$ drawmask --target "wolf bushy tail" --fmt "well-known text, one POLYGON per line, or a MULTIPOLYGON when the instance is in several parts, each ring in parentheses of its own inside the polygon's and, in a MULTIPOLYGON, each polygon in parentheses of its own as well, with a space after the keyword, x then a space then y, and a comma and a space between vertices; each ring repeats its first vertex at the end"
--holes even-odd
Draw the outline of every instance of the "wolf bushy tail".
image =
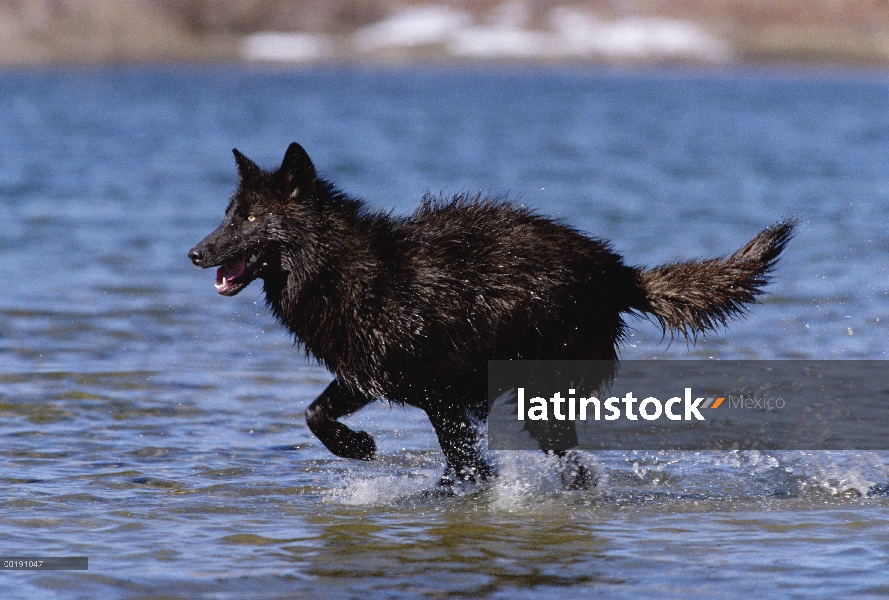
POLYGON ((667 332, 692 338, 725 324, 731 318, 744 312, 746 304, 754 302, 768 280, 768 274, 774 267, 780 254, 792 236, 797 220, 789 219, 778 223, 762 231, 743 247, 729 256, 704 260, 693 260, 667 264, 637 271, 637 279, 644 297, 634 308, 653 315, 667 332))

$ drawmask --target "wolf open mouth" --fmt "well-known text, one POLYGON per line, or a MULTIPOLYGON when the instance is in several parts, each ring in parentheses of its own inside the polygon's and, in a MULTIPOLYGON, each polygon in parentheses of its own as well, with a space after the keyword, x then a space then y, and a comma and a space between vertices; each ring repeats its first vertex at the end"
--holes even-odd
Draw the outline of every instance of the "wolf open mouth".
POLYGON ((215 280, 215 287, 218 293, 222 295, 232 296, 238 293, 251 282, 255 279, 256 272, 261 260, 261 256, 255 252, 254 254, 241 256, 237 258, 227 262, 218 268, 215 280))

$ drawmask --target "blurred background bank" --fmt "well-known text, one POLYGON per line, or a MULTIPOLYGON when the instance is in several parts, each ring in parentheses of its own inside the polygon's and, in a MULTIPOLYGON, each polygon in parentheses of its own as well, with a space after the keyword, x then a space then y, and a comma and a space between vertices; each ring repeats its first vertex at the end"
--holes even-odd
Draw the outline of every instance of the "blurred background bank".
POLYGON ((64 63, 188 61, 271 61, 291 63, 390 61, 569 61, 625 64, 675 62, 725 65, 774 62, 889 65, 889 3, 885 0, 462 0, 446 2, 442 0, 0 0, 0 65, 28 65, 64 63))

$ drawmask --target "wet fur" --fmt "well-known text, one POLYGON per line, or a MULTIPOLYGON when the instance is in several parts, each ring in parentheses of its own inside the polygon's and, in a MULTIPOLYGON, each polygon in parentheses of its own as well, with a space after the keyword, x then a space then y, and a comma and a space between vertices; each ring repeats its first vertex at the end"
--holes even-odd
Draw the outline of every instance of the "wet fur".
POLYGON ((303 148, 292 143, 278 171, 264 171, 235 150, 240 180, 222 225, 188 253, 197 266, 215 267, 252 252, 261 254, 261 262, 233 293, 257 277, 263 280, 266 299, 274 315, 336 379, 307 410, 307 425, 336 456, 370 460, 376 448, 369 434, 352 430, 336 420, 379 398, 419 407, 429 415, 447 460, 446 479, 484 477, 491 471, 478 447, 477 424, 487 417, 486 361, 493 359, 569 359, 614 360, 626 327, 623 315, 641 312, 653 316, 667 332, 692 338, 725 324, 760 294, 769 273, 792 233, 794 222, 781 222, 761 232, 742 249, 726 257, 675 263, 648 269, 626 265, 607 243, 502 199, 463 195, 450 198, 426 197, 412 216, 404 218, 372 211, 319 176, 303 148))

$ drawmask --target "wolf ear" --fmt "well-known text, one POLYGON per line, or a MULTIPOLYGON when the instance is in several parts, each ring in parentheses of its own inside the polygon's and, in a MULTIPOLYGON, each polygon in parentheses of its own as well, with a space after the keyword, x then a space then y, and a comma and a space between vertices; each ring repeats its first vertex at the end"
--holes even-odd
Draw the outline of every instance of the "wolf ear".
POLYGON ((236 149, 233 149, 233 153, 235 158, 239 176, 242 181, 255 178, 257 176, 261 173, 261 169, 251 160, 245 156, 236 149))
POLYGON ((316 173, 313 163, 306 152, 303 147, 296 143, 292 143, 288 148, 279 171, 290 185, 294 187, 302 185, 315 179, 316 173))

